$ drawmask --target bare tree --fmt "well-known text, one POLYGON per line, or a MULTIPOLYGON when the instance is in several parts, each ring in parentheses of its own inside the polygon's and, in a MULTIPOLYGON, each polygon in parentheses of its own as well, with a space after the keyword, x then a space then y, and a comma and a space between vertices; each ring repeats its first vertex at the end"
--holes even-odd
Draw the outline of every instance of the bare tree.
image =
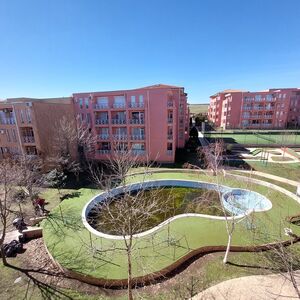
MULTIPOLYGON (((221 140, 204 147, 200 150, 200 154, 203 157, 206 168, 212 171, 213 177, 214 175, 217 187, 217 191, 219 198, 220 205, 225 219, 225 223, 227 235, 228 236, 227 245, 225 253, 223 260, 224 263, 227 263, 231 245, 233 235, 237 222, 240 222, 242 220, 237 220, 234 213, 227 210, 223 202, 221 188, 219 176, 225 175, 225 171, 222 167, 223 163, 224 144, 221 140)), ((234 202, 234 196, 232 193, 231 198, 231 202, 234 202)))
POLYGON ((3 265, 7 265, 4 249, 3 247, 7 231, 9 225, 9 221, 13 213, 12 206, 14 202, 14 198, 15 188, 18 183, 19 183, 20 179, 20 170, 19 166, 15 160, 9 159, 5 159, 0 162, 0 182, 1 186, 0 203, 0 215, 1 229, 0 246, 1 254, 3 265))
POLYGON ((135 235, 153 227, 153 223, 157 217, 163 215, 167 209, 168 199, 160 199, 159 196, 160 189, 155 189, 148 191, 143 188, 142 184, 148 175, 146 165, 140 181, 140 189, 131 191, 131 184, 127 185, 127 175, 130 170, 138 165, 139 158, 130 150, 116 151, 112 157, 106 162, 106 166, 110 169, 110 173, 106 177, 101 169, 90 167, 90 173, 93 180, 97 186, 109 192, 117 183, 122 190, 122 197, 112 197, 103 202, 96 207, 90 220, 91 225, 96 220, 95 228, 99 227, 102 231, 107 229, 107 233, 121 236, 124 246, 117 250, 125 251, 127 259, 127 279, 128 299, 133 299, 133 275, 132 264, 133 260, 142 262, 142 258, 138 256, 140 252, 136 248, 137 242, 135 235))

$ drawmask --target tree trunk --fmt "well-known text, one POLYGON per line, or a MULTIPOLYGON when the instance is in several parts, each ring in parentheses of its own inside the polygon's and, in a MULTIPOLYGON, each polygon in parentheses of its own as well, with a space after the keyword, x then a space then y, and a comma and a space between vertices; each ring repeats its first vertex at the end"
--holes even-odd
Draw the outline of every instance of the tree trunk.
POLYGON ((228 241, 226 250, 225 255, 223 261, 224 264, 226 264, 228 260, 228 257, 230 249, 232 237, 232 233, 228 235, 228 241))
POLYGON ((0 241, 0 249, 2 261, 3 265, 6 266, 8 265, 6 257, 4 251, 3 247, 5 239, 6 233, 6 220, 4 220, 3 225, 2 235, 0 241))
POLYGON ((127 279, 128 283, 128 300, 133 300, 132 289, 132 270, 131 253, 131 249, 128 249, 127 252, 128 269, 128 281, 127 279))

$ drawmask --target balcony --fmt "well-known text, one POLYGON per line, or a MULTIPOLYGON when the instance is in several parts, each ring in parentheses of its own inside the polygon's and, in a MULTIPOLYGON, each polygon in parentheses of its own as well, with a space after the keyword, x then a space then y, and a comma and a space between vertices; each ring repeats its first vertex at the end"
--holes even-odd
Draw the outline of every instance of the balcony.
POLYGON ((109 122, 109 120, 107 119, 96 119, 95 122, 96 125, 101 125, 110 123, 109 122))
POLYGON ((173 118, 168 118, 168 123, 170 123, 168 124, 173 123, 173 118))
POLYGON ((111 152, 111 150, 107 149, 98 149, 96 152, 99 154, 110 154, 111 152))
POLYGON ((146 151, 145 150, 137 149, 132 149, 132 153, 135 155, 145 155, 146 151))
POLYGON ((0 124, 5 125, 14 125, 15 123, 15 119, 13 118, 2 118, 4 119, 0 119, 0 124))
POLYGON ((168 134, 168 139, 171 140, 173 139, 173 135, 172 134, 168 134))
POLYGON ((126 105, 125 103, 114 103, 113 106, 113 108, 119 109, 123 109, 127 106, 126 105))
POLYGON ((173 101, 168 101, 167 103, 167 107, 173 107, 173 101))
POLYGON ((33 136, 23 136, 22 138, 24 143, 35 143, 35 140, 33 136))
POLYGON ((144 103, 129 103, 129 107, 132 108, 144 108, 144 103))
POLYGON ((144 120, 142 119, 130 119, 130 124, 138 124, 143 125, 144 124, 144 120))
POLYGON ((127 140, 128 137, 127 134, 115 134, 114 136, 113 134, 113 139, 118 140, 127 140))
POLYGON ((100 140, 109 140, 110 137, 109 134, 99 134, 98 137, 100 140))
POLYGON ((126 124, 126 119, 112 119, 112 124, 126 124))
POLYGON ((95 104, 94 108, 97 109, 108 109, 109 107, 109 105, 107 104, 95 104))
POLYGON ((133 134, 135 135, 131 135, 131 139, 134 140, 144 140, 145 139, 145 135, 141 134, 133 134))
POLYGON ((173 154, 173 150, 167 150, 167 154, 168 156, 172 156, 173 154))

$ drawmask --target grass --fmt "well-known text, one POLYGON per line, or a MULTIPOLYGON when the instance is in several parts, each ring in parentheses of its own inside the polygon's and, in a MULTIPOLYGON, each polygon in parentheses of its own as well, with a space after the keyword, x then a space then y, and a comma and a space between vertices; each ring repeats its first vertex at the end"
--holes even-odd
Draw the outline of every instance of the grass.
POLYGON ((204 135, 210 140, 221 139, 226 143, 233 144, 240 144, 263 145, 278 145, 278 147, 285 145, 300 145, 300 134, 288 133, 289 134, 283 133, 256 133, 258 132, 232 133, 221 132, 217 133, 208 133, 204 135))
POLYGON ((258 171, 270 174, 289 179, 300 182, 299 181, 300 177, 300 163, 296 163, 282 164, 272 163, 268 162, 267 165, 261 162, 247 160, 247 164, 251 166, 255 171, 258 171))
POLYGON ((198 114, 202 113, 203 114, 208 112, 208 110, 209 104, 189 104, 190 113, 195 114, 195 115, 198 114))
POLYGON ((289 157, 284 157, 280 156, 280 157, 273 156, 271 159, 274 161, 282 162, 287 161, 293 161, 293 159, 289 157))
POLYGON ((231 173, 247 177, 257 179, 274 184, 283 188, 293 193, 297 192, 296 191, 296 187, 287 183, 285 183, 275 180, 267 178, 262 176, 241 172, 237 170, 232 170, 231 173))
MULTIPOLYGON (((60 264, 69 269, 80 270, 81 273, 103 278, 120 279, 126 278, 126 259, 123 250, 123 241, 118 241, 103 239, 89 234, 81 222, 81 212, 84 205, 97 191, 81 189, 81 197, 64 201, 60 206, 63 213, 63 221, 58 209, 54 210, 50 217, 44 224, 44 238, 48 248, 53 256, 60 264), (90 247, 91 244, 100 251, 94 255, 90 247)), ((134 240, 135 244, 133 270, 135 276, 158 271, 174 262, 186 254, 192 249, 204 246, 226 244, 227 238, 223 221, 192 217, 178 219, 171 223, 169 228, 164 227, 152 235, 134 240), (167 243, 169 234, 175 242, 172 246, 167 243)), ((286 216, 300 212, 300 206, 297 202, 278 192, 262 186, 252 184, 251 186, 243 182, 225 178, 222 183, 232 187, 249 188, 267 196, 272 201, 273 207, 270 211, 255 214, 255 222, 258 230, 254 232, 247 230, 246 222, 241 222, 237 225, 233 240, 233 245, 249 245, 257 242, 261 233, 266 234, 271 238, 264 237, 263 242, 271 241, 282 238, 282 226, 290 226, 283 221, 286 216)), ((216 179, 206 175, 174 173, 151 174, 147 179, 191 179, 211 182, 216 179)), ((290 225, 294 232, 300 233, 298 226, 290 225)), ((140 176, 134 176, 130 181, 139 181, 140 176)))

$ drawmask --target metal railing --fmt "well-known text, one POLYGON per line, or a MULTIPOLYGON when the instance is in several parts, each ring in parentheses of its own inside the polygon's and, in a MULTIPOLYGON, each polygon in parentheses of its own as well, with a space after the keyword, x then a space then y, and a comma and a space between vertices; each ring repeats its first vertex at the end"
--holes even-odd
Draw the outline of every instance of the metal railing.
POLYGON ((126 119, 112 119, 112 124, 126 124, 126 119))
POLYGON ((113 138, 117 140, 126 140, 128 138, 127 134, 116 134, 112 136, 114 137, 113 138))
POLYGON ((111 151, 112 150, 106 149, 98 149, 97 152, 99 154, 109 154, 111 151))
POLYGON ((172 156, 173 154, 173 150, 167 150, 167 155, 172 156))
POLYGON ((109 120, 107 119, 96 119, 95 122, 97 125, 102 124, 108 124, 109 122, 109 120))
POLYGON ((173 118, 168 118, 168 123, 173 123, 173 118))
POLYGON ((133 134, 135 135, 131 135, 131 139, 134 140, 144 140, 145 139, 145 135, 141 134, 133 134))
POLYGON ((132 108, 144 108, 144 103, 129 103, 129 107, 132 108))
POLYGON ((99 139, 104 140, 108 140, 110 137, 110 135, 108 134, 100 134, 98 135, 99 139))
POLYGON ((26 143, 35 143, 35 140, 33 136, 23 136, 23 142, 26 143))
POLYGON ((142 119, 130 119, 130 124, 144 124, 144 120, 142 119))
POLYGON ((132 153, 136 155, 145 155, 146 151, 145 150, 137 149, 132 149, 132 153))
POLYGON ((171 140, 173 139, 173 135, 172 134, 168 134, 168 139, 171 140))
POLYGON ((107 104, 95 104, 94 108, 95 106, 95 109, 108 109, 109 107, 109 105, 107 104))
POLYGON ((15 124, 15 119, 13 118, 2 118, 4 119, 0 119, 0 124, 5 125, 11 125, 15 124))
POLYGON ((125 108, 126 106, 126 104, 124 103, 114 103, 113 106, 113 108, 125 108))

